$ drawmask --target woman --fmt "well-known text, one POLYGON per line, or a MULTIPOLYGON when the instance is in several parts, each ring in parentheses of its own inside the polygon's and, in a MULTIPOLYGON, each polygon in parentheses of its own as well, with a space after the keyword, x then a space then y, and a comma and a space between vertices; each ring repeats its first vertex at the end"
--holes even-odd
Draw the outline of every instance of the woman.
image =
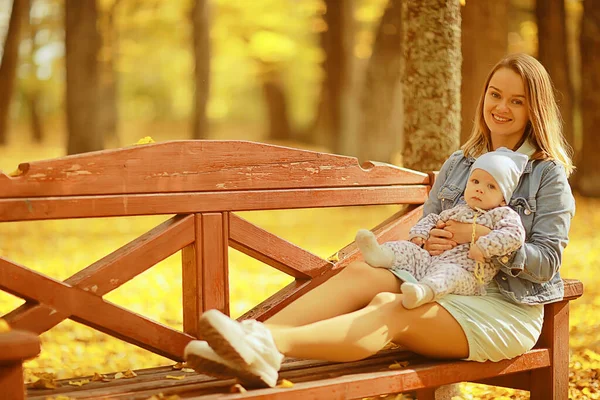
MULTIPOLYGON (((213 309, 204 313, 199 322, 204 341, 192 341, 186 348, 187 363, 199 372, 220 376, 238 376, 243 382, 274 386, 283 356, 334 361, 352 361, 373 355, 392 341, 409 350, 432 358, 483 361, 513 358, 531 349, 539 337, 543 321, 543 304, 559 301, 564 293, 559 272, 562 253, 567 244, 570 222, 574 212, 574 201, 567 179, 573 168, 561 130, 561 120, 548 73, 538 61, 526 54, 514 54, 502 59, 489 73, 476 112, 473 131, 469 140, 445 162, 424 206, 424 215, 449 209, 461 201, 471 165, 480 154, 504 147, 529 155, 529 162, 509 204, 521 217, 527 234, 525 245, 509 255, 492 260, 501 270, 488 287, 486 296, 449 296, 410 310, 402 306, 401 280, 389 270, 371 267, 363 262, 354 262, 328 281, 289 305, 263 324, 255 321, 236 322, 213 309)), ((424 247, 432 256, 471 240, 471 225, 449 222, 432 230, 424 247)), ((489 229, 478 225, 476 237, 489 233, 489 229)))

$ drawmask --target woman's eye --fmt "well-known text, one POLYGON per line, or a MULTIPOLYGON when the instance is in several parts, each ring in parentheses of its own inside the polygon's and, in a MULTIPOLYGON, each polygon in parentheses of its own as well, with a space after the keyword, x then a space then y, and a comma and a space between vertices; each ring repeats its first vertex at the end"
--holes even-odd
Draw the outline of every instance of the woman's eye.
POLYGON ((491 92, 491 96, 495 98, 500 98, 500 94, 496 92, 491 92))
POLYGON ((523 105, 523 101, 521 100, 516 99, 516 100, 511 101, 514 103, 512 104, 519 105, 523 105))

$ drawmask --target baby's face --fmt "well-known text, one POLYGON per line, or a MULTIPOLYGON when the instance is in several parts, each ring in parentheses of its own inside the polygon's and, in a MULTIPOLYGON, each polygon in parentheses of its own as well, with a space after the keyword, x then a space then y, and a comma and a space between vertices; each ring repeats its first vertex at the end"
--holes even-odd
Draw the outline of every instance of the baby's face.
POLYGON ((472 171, 466 186, 464 197, 467 204, 473 208, 480 208, 484 210, 488 210, 505 204, 503 195, 495 179, 488 172, 481 169, 476 169, 472 171))

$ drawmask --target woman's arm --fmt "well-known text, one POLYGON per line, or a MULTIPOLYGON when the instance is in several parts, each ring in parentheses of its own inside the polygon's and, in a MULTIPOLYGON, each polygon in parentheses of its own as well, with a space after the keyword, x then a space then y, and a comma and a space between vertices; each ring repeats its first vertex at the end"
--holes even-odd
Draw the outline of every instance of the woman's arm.
MULTIPOLYGON (((432 187, 427 200, 424 205, 423 217, 432 214, 440 214, 442 210, 441 202, 438 195, 454 165, 461 159, 461 152, 454 152, 443 165, 432 187)), ((426 250, 433 256, 438 255, 456 246, 456 242, 451 239, 452 234, 443 230, 444 223, 441 220, 429 233, 429 237, 423 247, 426 250)))
POLYGON ((507 259, 503 257, 492 258, 493 262, 502 270, 508 274, 537 283, 549 281, 556 273, 561 265, 562 253, 568 242, 568 234, 572 217, 575 209, 574 199, 563 167, 554 163, 550 163, 543 173, 539 189, 536 195, 536 210, 532 226, 525 244, 507 259))

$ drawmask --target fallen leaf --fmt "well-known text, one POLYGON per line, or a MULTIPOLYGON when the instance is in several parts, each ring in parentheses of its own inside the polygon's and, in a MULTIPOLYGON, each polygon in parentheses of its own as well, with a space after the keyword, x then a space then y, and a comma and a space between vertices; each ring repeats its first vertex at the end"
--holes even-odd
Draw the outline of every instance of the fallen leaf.
POLYGON ((76 381, 69 381, 68 384, 72 386, 78 386, 80 387, 84 385, 89 383, 90 381, 87 379, 82 379, 84 380, 76 381))
POLYGON ((239 384, 234 384, 236 385, 231 386, 230 391, 232 393, 244 393, 248 391, 243 387, 243 386, 239 384))
POLYGON ((191 373, 195 372, 195 370, 191 368, 183 368, 180 370, 187 373, 191 373))
POLYGON ((155 142, 150 136, 146 136, 138 140, 139 141, 135 144, 137 145, 153 143, 155 143, 155 142))
POLYGON ((184 368, 184 364, 180 362, 178 362, 172 366, 172 369, 176 370, 180 370, 184 368))
POLYGON ((4 319, 0 319, 0 333, 7 332, 8 332, 11 330, 9 325, 8 324, 4 319))
POLYGON ((105 375, 97 373, 94 373, 94 374, 91 380, 95 382, 96 381, 108 382, 112 380, 105 375))
POLYGON ((334 262, 334 263, 339 261, 339 252, 336 252, 336 253, 332 255, 327 258, 327 261, 334 262))
POLYGON ((167 375, 166 378, 166 379, 177 380, 183 380, 185 377, 185 375, 181 375, 175 376, 171 375, 167 375))
POLYGON ((408 361, 404 361, 400 362, 395 361, 394 364, 392 364, 387 368, 392 369, 400 369, 404 368, 409 365, 409 363, 408 361))
POLYGON ((282 379, 278 385, 277 386, 277 387, 286 388, 290 388, 294 386, 294 383, 288 380, 284 379, 282 379))

